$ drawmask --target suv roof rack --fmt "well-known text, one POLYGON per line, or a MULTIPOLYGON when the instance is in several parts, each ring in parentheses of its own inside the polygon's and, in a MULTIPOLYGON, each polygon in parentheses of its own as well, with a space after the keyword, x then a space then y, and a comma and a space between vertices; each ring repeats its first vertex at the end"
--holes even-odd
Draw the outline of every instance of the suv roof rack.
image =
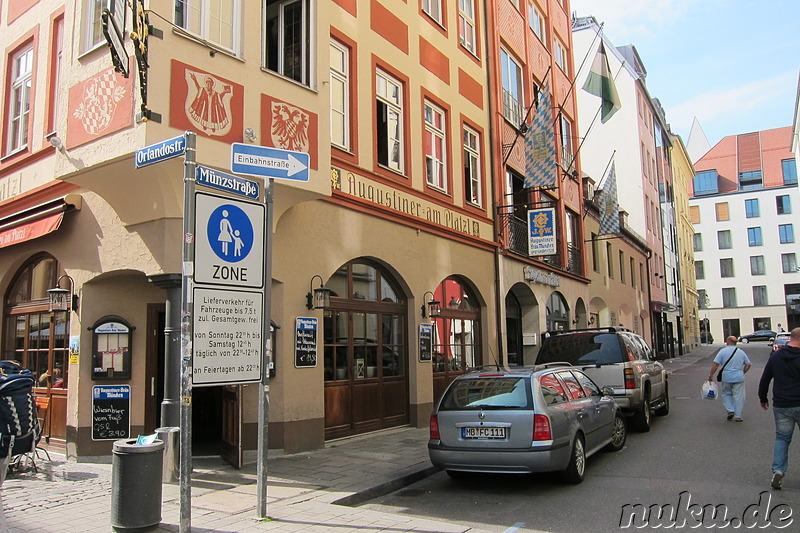
POLYGON ((471 367, 466 367, 465 373, 474 372, 478 372, 490 369, 498 371, 507 371, 510 369, 500 365, 498 362, 494 364, 489 364, 471 367))
POLYGON ((534 367, 535 371, 545 370, 546 369, 560 367, 572 367, 573 365, 568 362, 550 362, 546 363, 536 364, 534 367))
POLYGON ((617 332, 629 332, 633 333, 632 330, 623 326, 601 326, 603 327, 585 328, 581 329, 559 330, 549 330, 544 333, 550 335, 556 335, 579 332, 608 332, 612 333, 617 332))

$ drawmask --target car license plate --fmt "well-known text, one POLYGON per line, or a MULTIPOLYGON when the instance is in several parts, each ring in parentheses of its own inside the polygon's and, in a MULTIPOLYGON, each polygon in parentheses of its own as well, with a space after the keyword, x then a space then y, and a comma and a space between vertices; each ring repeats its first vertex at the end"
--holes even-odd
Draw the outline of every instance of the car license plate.
POLYGON ((467 439, 506 439, 506 427, 462 427, 462 438, 467 439))

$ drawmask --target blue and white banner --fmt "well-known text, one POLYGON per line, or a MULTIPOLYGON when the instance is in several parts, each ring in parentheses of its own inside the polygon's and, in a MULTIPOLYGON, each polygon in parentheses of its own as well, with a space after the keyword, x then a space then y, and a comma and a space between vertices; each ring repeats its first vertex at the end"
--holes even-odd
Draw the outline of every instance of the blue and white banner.
POLYGON ((600 217, 599 235, 616 234, 620 232, 618 195, 615 171, 615 162, 612 162, 611 167, 603 185, 600 200, 600 217))
POLYGON ((555 226, 555 208, 542 208, 528 211, 529 255, 530 256, 552 255, 557 253, 555 226))
POLYGON ((539 102, 534 114, 533 120, 529 129, 525 135, 525 145, 526 173, 524 181, 525 188, 550 187, 554 185, 557 174, 555 140, 549 83, 541 88, 539 102))

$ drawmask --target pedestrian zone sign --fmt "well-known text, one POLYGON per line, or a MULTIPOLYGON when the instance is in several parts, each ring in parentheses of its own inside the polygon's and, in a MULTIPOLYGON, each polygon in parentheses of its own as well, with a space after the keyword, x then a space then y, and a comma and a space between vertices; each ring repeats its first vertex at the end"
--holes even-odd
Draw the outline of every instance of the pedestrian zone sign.
POLYGON ((264 284, 263 277, 265 234, 265 208, 264 204, 248 202, 204 193, 197 192, 196 197, 194 282, 199 283, 239 287, 262 288, 264 284))

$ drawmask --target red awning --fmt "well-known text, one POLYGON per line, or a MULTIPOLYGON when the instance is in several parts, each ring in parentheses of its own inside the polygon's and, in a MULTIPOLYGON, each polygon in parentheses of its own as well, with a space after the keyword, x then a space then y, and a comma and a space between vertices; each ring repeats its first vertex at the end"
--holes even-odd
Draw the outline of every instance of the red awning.
POLYGON ((3 248, 31 240, 48 234, 58 229, 65 213, 61 211, 54 214, 25 223, 0 232, 0 248, 3 248))

